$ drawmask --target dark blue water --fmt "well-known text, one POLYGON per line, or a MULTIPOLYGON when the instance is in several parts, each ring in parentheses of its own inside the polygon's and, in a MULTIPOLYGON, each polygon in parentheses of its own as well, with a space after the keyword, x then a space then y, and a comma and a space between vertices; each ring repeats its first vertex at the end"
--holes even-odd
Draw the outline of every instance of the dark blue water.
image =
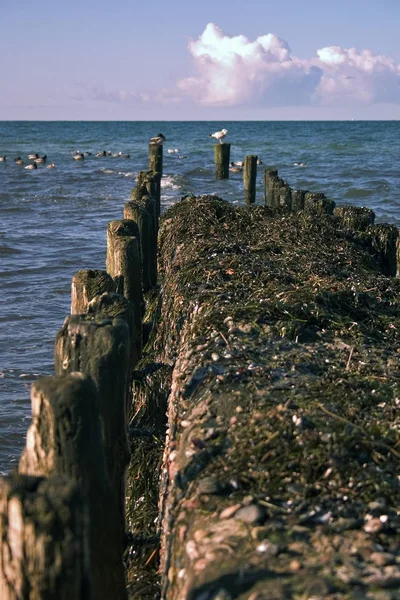
MULTIPOLYGON (((82 268, 105 268, 106 223, 122 217, 124 202, 128 199, 138 171, 148 167, 148 140, 161 131, 165 136, 162 205, 164 210, 186 193, 215 193, 232 202, 242 203, 242 177, 240 173, 231 174, 230 180, 217 182, 214 178, 213 142, 207 135, 226 126, 233 160, 243 160, 244 154, 257 154, 265 165, 276 165, 282 177, 294 187, 323 192, 337 202, 368 206, 376 211, 378 220, 400 224, 400 122, 232 122, 218 123, 196 122, 0 122, 0 156, 8 155, 8 162, 0 162, 0 307, 0 470, 7 471, 15 465, 25 441, 25 435, 30 419, 29 389, 32 380, 41 375, 53 373, 53 348, 55 336, 70 308, 70 284, 73 273, 82 268), (27 154, 34 152, 47 155, 48 161, 57 164, 53 170, 41 165, 35 172, 15 164, 11 158, 21 155, 28 164, 27 154), (96 158, 93 154, 102 150, 132 154, 130 158, 96 158), (73 161, 71 151, 93 152, 82 161, 73 161), (294 163, 306 163, 303 168, 294 163), (180 152, 168 153, 168 149, 180 152)), ((258 201, 262 203, 262 170, 258 182, 258 201)))

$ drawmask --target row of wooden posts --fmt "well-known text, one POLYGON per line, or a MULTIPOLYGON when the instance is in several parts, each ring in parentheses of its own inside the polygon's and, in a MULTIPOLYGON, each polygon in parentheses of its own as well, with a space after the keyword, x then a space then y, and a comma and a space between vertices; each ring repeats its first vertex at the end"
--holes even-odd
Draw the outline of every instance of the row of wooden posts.
POLYGON ((140 173, 130 201, 125 204, 123 219, 109 222, 107 234, 106 271, 81 270, 72 279, 71 315, 67 317, 55 340, 55 376, 41 377, 31 387, 32 421, 27 433, 26 444, 19 462, 18 472, 0 479, 0 600, 126 600, 127 595, 123 561, 125 526, 125 475, 130 457, 127 429, 132 371, 142 354, 142 319, 144 308, 143 293, 157 285, 157 236, 159 216, 163 154, 162 146, 151 144, 149 171, 140 173))
MULTIPOLYGON (((84 600, 127 600, 123 561, 125 522, 125 475, 130 456, 127 428, 131 400, 130 387, 132 372, 142 353, 142 326, 144 307, 144 294, 157 285, 157 238, 159 217, 163 152, 162 145, 150 144, 150 169, 140 173, 130 201, 125 204, 123 219, 109 222, 107 234, 106 271, 81 270, 72 279, 71 315, 67 317, 55 340, 55 376, 43 377, 32 384, 32 423, 27 432, 26 445, 19 462, 18 473, 0 478, 0 600, 84 600)), ((283 206, 291 210, 309 207, 325 212, 333 212, 334 204, 323 195, 293 190, 271 168, 265 171, 265 204, 271 208, 283 206)), ((373 211, 341 212, 341 219, 357 218, 364 228, 373 222, 373 211)), ((257 157, 245 157, 251 173, 256 169, 257 157)), ((216 156, 225 151, 226 144, 216 144, 216 156)))

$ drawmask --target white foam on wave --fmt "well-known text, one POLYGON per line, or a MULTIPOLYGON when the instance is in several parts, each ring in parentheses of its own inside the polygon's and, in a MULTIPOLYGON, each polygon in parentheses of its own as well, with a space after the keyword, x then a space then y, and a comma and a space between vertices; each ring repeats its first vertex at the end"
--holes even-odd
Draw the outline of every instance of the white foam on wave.
POLYGON ((164 188, 173 190, 177 190, 181 189, 182 186, 177 183, 175 177, 173 176, 163 175, 161 181, 161 187, 164 188))

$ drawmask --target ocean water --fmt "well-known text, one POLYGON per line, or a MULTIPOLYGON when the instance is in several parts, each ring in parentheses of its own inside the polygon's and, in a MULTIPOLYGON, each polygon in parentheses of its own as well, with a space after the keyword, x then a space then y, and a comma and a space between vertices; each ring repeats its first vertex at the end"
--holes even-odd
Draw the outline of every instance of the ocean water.
POLYGON ((105 267, 106 227, 109 220, 122 218, 123 205, 128 198, 138 172, 148 167, 148 140, 161 131, 167 138, 164 147, 164 175, 162 181, 162 211, 189 192, 217 194, 234 203, 242 204, 242 175, 235 173, 226 181, 215 181, 213 161, 213 140, 207 135, 223 127, 227 128, 232 160, 242 160, 246 154, 257 154, 263 162, 258 176, 257 201, 263 203, 262 177, 264 166, 277 166, 280 175, 293 187, 324 193, 339 204, 348 203, 375 209, 378 222, 400 223, 400 122, 353 122, 4 122, 0 122, 0 156, 8 156, 8 162, 0 162, 0 279, 0 472, 7 472, 16 466, 30 421, 30 384, 39 376, 53 373, 53 352, 55 335, 69 312, 71 278, 78 269, 105 267), (28 153, 47 154, 48 161, 57 164, 53 170, 41 165, 34 172, 14 164, 13 157, 21 155, 26 163, 28 153), (131 154, 130 159, 108 157, 96 158, 95 153, 102 150, 131 154), (93 153, 82 161, 73 161, 71 153, 77 150, 93 153), (305 163, 304 168, 293 164, 305 163))

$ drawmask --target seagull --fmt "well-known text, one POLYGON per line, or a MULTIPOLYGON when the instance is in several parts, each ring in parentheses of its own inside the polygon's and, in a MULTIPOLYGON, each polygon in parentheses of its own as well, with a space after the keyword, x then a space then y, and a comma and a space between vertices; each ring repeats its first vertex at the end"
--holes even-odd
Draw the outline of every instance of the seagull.
POLYGON ((224 129, 221 130, 209 135, 209 137, 213 137, 218 140, 219 140, 222 145, 222 140, 226 135, 228 132, 228 130, 224 129))
POLYGON ((166 140, 165 136, 161 133, 154 137, 152 139, 151 137, 150 144, 161 145, 162 145, 165 140, 166 140))

